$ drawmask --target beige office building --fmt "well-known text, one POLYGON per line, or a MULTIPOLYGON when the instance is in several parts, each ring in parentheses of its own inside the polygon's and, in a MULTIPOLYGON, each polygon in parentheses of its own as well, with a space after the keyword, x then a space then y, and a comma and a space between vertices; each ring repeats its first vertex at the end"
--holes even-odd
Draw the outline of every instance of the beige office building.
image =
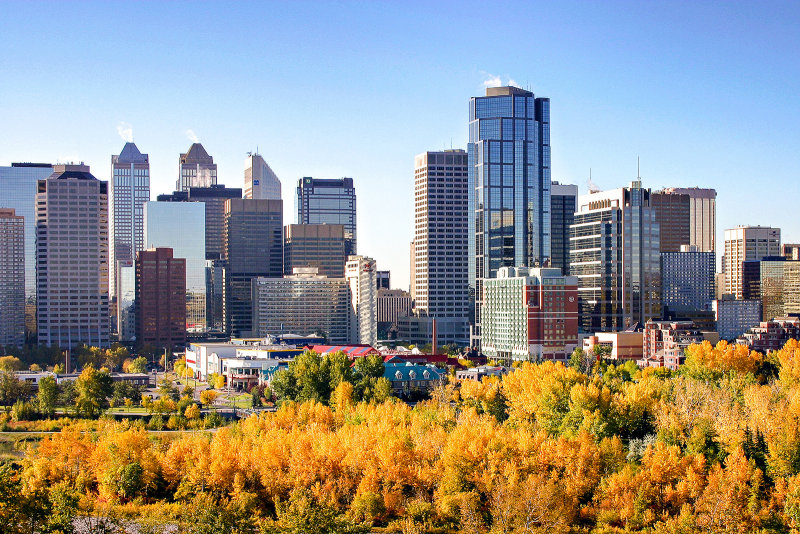
POLYGON ((780 229, 776 228, 757 226, 740 226, 735 228, 725 230, 725 248, 722 263, 722 267, 725 278, 724 294, 734 295, 736 299, 744 299, 743 278, 743 261, 758 260, 771 256, 777 256, 781 255, 780 242, 780 229))

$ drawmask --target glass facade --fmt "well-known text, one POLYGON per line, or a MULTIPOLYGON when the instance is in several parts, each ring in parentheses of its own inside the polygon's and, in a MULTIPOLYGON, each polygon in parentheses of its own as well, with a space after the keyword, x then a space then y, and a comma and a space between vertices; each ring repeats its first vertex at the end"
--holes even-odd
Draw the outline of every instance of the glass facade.
POLYGON ((682 251, 684 252, 661 252, 662 301, 665 315, 672 312, 684 312, 711 311, 712 302, 715 294, 715 252, 682 251))
POLYGON ((186 313, 187 333, 201 333, 207 331, 206 302, 205 204, 197 202, 147 202, 144 209, 145 223, 145 248, 172 248, 174 258, 184 258, 186 262, 186 313))
POLYGON ((564 275, 569 275, 569 237, 570 227, 574 221, 574 214, 577 209, 578 186, 574 185, 559 184, 558 182, 553 182, 551 188, 551 266, 560 269, 564 275))
POLYGON ((309 177, 304 177, 298 181, 296 196, 297 224, 344 224, 346 247, 346 256, 355 255, 357 251, 356 218, 356 196, 352 178, 330 179, 317 179, 309 177))
POLYGON ((223 258, 226 263, 223 302, 227 331, 231 336, 246 337, 251 335, 252 327, 252 280, 258 276, 280 277, 283 272, 283 243, 282 200, 238 199, 229 199, 226 203, 225 226, 223 238, 223 258))
POLYGON ((533 93, 512 87, 488 88, 486 97, 473 97, 470 101, 468 159, 469 225, 469 272, 470 294, 475 299, 474 334, 476 341, 480 338, 480 307, 482 299, 482 279, 494 277, 500 267, 544 264, 551 259, 550 136, 550 104, 548 98, 534 98, 533 93))
POLYGON ((38 180, 45 179, 53 173, 53 167, 48 164, 12 163, 11 167, 0 167, 0 208, 13 208, 17 216, 24 216, 25 264, 25 286, 26 302, 35 307, 36 286, 36 196, 38 180))
POLYGON ((180 154, 179 163, 179 177, 176 184, 176 191, 186 191, 191 187, 210 187, 217 184, 217 165, 213 163, 213 157, 211 157, 200 143, 193 143, 187 153, 180 154))
POLYGON ((253 278, 252 283, 252 295, 253 335, 260 337, 290 333, 301 335, 317 334, 323 336, 328 344, 341 345, 350 343, 350 303, 351 293, 348 280, 329 278, 312 274, 300 274, 277 278, 253 278))
POLYGON ((264 199, 281 200, 281 183, 279 179, 260 154, 249 154, 245 162, 245 167, 244 180, 245 184, 244 191, 244 198, 255 199, 264 199))
POLYGON ((578 278, 580 328, 585 332, 611 331, 620 330, 661 317, 661 283, 659 241, 659 228, 654 211, 650 206, 650 190, 642 188, 640 181, 634 181, 629 188, 593 193, 579 197, 578 209, 570 234, 570 274, 578 278))

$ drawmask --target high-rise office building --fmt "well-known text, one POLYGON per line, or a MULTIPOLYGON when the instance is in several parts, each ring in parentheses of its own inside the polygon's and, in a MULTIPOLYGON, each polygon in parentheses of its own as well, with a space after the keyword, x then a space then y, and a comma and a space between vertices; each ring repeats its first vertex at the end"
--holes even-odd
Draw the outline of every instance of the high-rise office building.
POLYGON ((580 327, 586 332, 623 329, 661 316, 659 229, 654 210, 650 206, 650 189, 642 189, 640 180, 635 180, 630 186, 605 192, 596 192, 580 196, 574 223, 571 228, 570 273, 578 278, 578 291, 580 311, 580 327))
POLYGON ((569 247, 570 227, 574 221, 574 214, 577 209, 578 186, 553 182, 551 186, 551 266, 560 269, 564 275, 569 275, 569 247))
POLYGON ((533 93, 514 87, 487 88, 485 97, 470 98, 469 115, 468 174, 469 184, 469 281, 471 297, 475 298, 473 339, 480 343, 480 310, 483 298, 482 279, 494 278, 500 267, 547 265, 551 258, 550 185, 550 103, 548 98, 535 98, 533 93))
POLYGON ((669 193, 661 191, 652 193, 650 197, 650 202, 660 229, 660 252, 680 252, 683 245, 691 245, 691 197, 687 194, 669 193))
POLYGON ((226 320, 227 332, 233 337, 246 337, 252 335, 252 279, 259 277, 281 277, 283 273, 283 233, 282 200, 228 199, 225 205, 225 223, 223 241, 223 258, 225 262, 225 284, 223 298, 224 313, 226 320))
POLYGON ((54 170, 50 163, 12 163, 10 167, 0 166, 0 208, 10 208, 15 210, 16 215, 24 217, 25 239, 25 312, 26 330, 32 333, 36 332, 36 311, 35 307, 36 291, 36 197, 38 180, 48 178, 54 170))
POLYGON ((158 348, 167 348, 172 349, 183 348, 186 342, 186 260, 182 258, 174 258, 172 250, 167 247, 140 251, 135 261, 136 279, 136 340, 139 345, 152 345, 158 348))
POLYGON ((784 243, 781 248, 783 256, 788 260, 800 260, 800 244, 794 244, 784 243))
POLYGON ((350 342, 354 343, 374 345, 377 343, 377 300, 376 267, 375 260, 371 258, 357 255, 348 257, 345 270, 345 277, 349 285, 351 294, 351 327, 350 342))
POLYGON ((689 228, 690 228, 689 245, 698 247, 699 252, 716 252, 716 191, 712 189, 692 187, 688 188, 673 188, 662 189, 661 194, 689 195, 690 199, 689 228))
POLYGON ((144 231, 143 226, 143 203, 150 201, 150 176, 148 155, 141 153, 133 142, 126 142, 119 155, 111 155, 111 180, 109 191, 109 291, 110 304, 113 311, 112 324, 112 333, 119 339, 123 339, 121 325, 123 316, 129 316, 132 311, 126 308, 132 304, 128 300, 123 304, 117 297, 118 293, 134 291, 134 286, 126 287, 125 282, 130 282, 130 277, 122 278, 119 274, 121 268, 132 267, 137 252, 143 248, 144 231))
POLYGON ((205 206, 200 202, 159 202, 145 202, 145 249, 160 248, 172 248, 174 258, 186 259, 186 289, 185 293, 186 319, 186 329, 188 334, 201 334, 208 330, 207 316, 206 257, 205 206))
POLYGON ((762 316, 760 300, 750 300, 734 299, 732 295, 727 294, 721 299, 715 300, 712 304, 717 324, 717 331, 721 340, 731 341, 736 339, 749 329, 759 325, 762 316))
POLYGON ((0 346, 21 346, 25 340, 25 238, 24 217, 15 214, 15 210, 10 208, 0 208, 0 346))
POLYGON ((317 179, 309 177, 304 177, 298 181, 296 193, 297 224, 340 224, 344 225, 346 244, 346 256, 355 255, 357 250, 356 213, 356 196, 352 178, 330 179, 317 179))
POLYGON ((442 331, 452 332, 460 344, 467 344, 469 339, 468 322, 470 314, 469 299, 469 244, 468 157, 464 150, 457 149, 438 152, 429 151, 415 157, 415 182, 414 291, 417 316, 435 320, 442 331))
POLYGON ((797 277, 800 272, 800 261, 794 260, 788 260, 782 256, 769 256, 759 260, 751 260, 742 262, 742 298, 746 300, 757 300, 761 301, 762 321, 768 321, 794 313, 800 313, 800 306, 796 305, 798 298, 797 277))
POLYGON ((400 317, 407 317, 412 314, 413 302, 408 292, 402 290, 396 289, 379 288, 377 292, 376 304, 377 308, 377 313, 376 318, 378 326, 378 335, 380 339, 386 339, 392 329, 396 334, 398 322, 400 317))
POLYGON ((222 245, 224 228, 225 208, 225 202, 229 199, 242 198, 242 188, 228 188, 221 184, 217 184, 209 187, 191 187, 184 191, 176 191, 172 194, 164 194, 157 197, 158 202, 201 202, 205 204, 206 260, 219 260, 222 255, 222 245))
POLYGON ((343 278, 330 278, 317 274, 315 268, 300 268, 296 273, 282 277, 257 277, 252 279, 252 325, 253 335, 258 337, 291 333, 303 336, 315 334, 323 336, 329 345, 345 345, 351 343, 350 334, 350 289, 348 281, 343 278))
POLYGON ((293 224, 285 226, 284 260, 284 275, 292 274, 295 268, 314 267, 318 269, 318 274, 334 278, 343 278, 345 270, 345 242, 343 225, 334 225, 322 224, 316 225, 293 224))
POLYGON ((55 165, 53 174, 46 179, 38 181, 36 197, 37 315, 39 344, 70 349, 83 344, 105 347, 109 345, 108 272, 109 264, 108 237, 108 183, 97 180, 86 165, 55 165))
POLYGON ((688 246, 684 245, 680 252, 661 252, 661 273, 662 303, 665 313, 691 313, 701 311, 711 311, 711 305, 715 297, 715 277, 716 261, 714 252, 699 252, 696 246, 688 246))
POLYGON ((376 285, 377 289, 391 289, 390 271, 386 270, 378 270, 376 278, 376 285))
POLYGON ((245 185, 244 190, 244 198, 253 199, 262 199, 281 200, 281 182, 260 154, 249 154, 245 162, 244 181, 245 185))
POLYGON ((760 226, 741 226, 725 230, 725 250, 722 261, 722 269, 725 276, 725 282, 724 293, 733 295, 738 299, 742 299, 744 293, 743 282, 743 262, 751 260, 760 260, 768 256, 779 256, 781 252, 780 247, 780 229, 760 226))
POLYGON ((180 154, 179 163, 179 177, 176 184, 176 191, 185 191, 192 187, 210 187, 217 184, 217 165, 213 163, 213 157, 211 157, 200 143, 193 143, 187 152, 180 154))
POLYGON ((482 351, 488 358, 500 360, 507 364, 515 360, 534 360, 553 359, 566 361, 578 344, 578 318, 577 277, 562 275, 560 269, 551 268, 501 267, 494 279, 484 279, 483 328, 482 351))

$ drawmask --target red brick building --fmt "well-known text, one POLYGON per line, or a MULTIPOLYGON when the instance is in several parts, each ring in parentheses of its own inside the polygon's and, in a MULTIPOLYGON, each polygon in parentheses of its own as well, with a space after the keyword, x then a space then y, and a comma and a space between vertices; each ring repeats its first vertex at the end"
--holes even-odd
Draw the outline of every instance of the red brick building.
POLYGON ((136 340, 139 345, 151 344, 157 347, 179 348, 186 344, 186 260, 182 258, 173 258, 173 248, 157 248, 141 251, 137 255, 135 267, 136 273, 136 340))

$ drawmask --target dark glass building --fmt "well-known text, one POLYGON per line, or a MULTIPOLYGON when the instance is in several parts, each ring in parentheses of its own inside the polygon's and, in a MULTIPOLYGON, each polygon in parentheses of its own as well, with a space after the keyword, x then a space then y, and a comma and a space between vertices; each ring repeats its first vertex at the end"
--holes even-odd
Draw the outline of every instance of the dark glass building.
POLYGON ((345 242, 343 225, 313 224, 294 224, 286 226, 285 231, 284 260, 284 274, 288 275, 293 274, 295 268, 316 267, 318 274, 332 278, 345 278, 345 242))
POLYGON ((224 314, 226 319, 227 331, 232 337, 243 337, 250 336, 252 332, 252 280, 257 277, 271 277, 280 278, 283 273, 283 245, 282 200, 244 199, 228 199, 225 205, 225 222, 223 240, 223 258, 225 262, 225 285, 223 297, 224 314))
POLYGON ((136 271, 136 298, 135 303, 136 339, 139 346, 152 345, 158 348, 181 348, 186 342, 186 260, 182 258, 174 258, 172 248, 156 248, 138 252, 135 265, 136 271))
POLYGON ((682 245, 691 245, 691 197, 687 194, 683 194, 663 192, 656 192, 651 194, 650 203, 655 212, 656 219, 660 227, 660 252, 680 252, 682 245))
POLYGON ((346 245, 346 256, 357 254, 356 217, 356 196, 352 178, 330 179, 320 179, 305 177, 298 181, 296 203, 298 224, 340 224, 344 226, 346 245))
POLYGON ((550 135, 550 103, 548 98, 535 98, 532 92, 513 87, 486 88, 486 97, 471 97, 469 111, 468 177, 469 211, 469 274, 470 296, 475 301, 473 340, 480 342, 480 309, 482 302, 482 279, 495 277, 499 267, 543 265, 551 260, 550 135))
POLYGON ((570 226, 574 221, 574 214, 577 209, 578 186, 553 182, 551 188, 551 266, 561 269, 563 275, 569 275, 569 241, 570 226))

